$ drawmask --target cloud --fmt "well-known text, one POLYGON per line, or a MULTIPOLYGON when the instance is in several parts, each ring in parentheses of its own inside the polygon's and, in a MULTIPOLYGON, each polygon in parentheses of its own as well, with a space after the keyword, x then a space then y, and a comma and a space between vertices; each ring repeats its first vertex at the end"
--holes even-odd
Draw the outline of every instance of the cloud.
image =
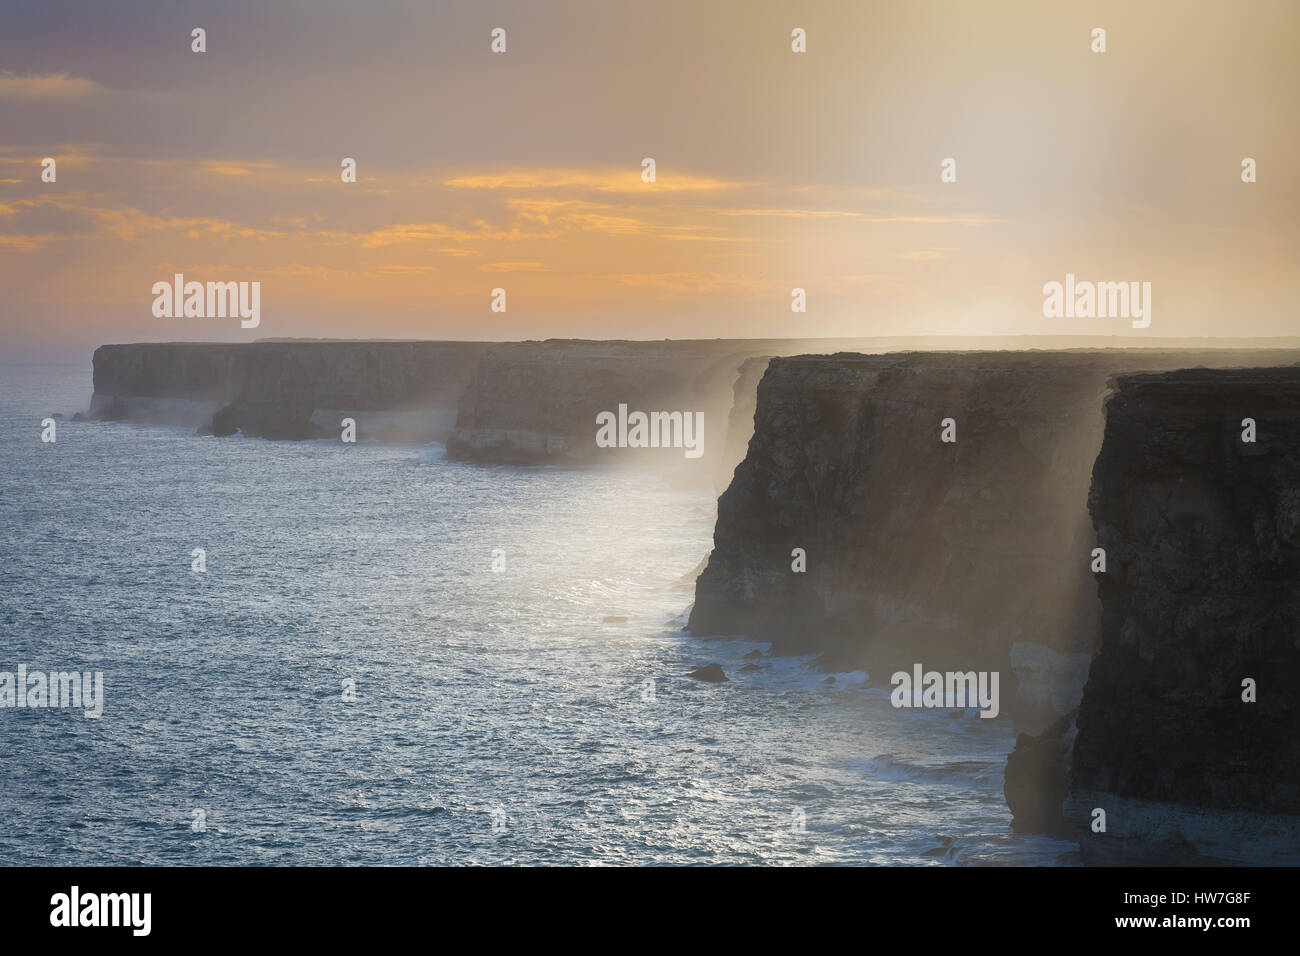
POLYGON ((0 73, 0 99, 23 100, 70 99, 92 95, 103 91, 104 87, 91 80, 62 73, 16 75, 12 73, 0 73))
POLYGON ((640 164, 623 169, 526 168, 486 173, 461 175, 444 180, 442 184, 450 188, 484 190, 504 190, 576 189, 602 192, 667 191, 715 191, 739 188, 742 183, 686 174, 674 174, 669 171, 659 171, 655 183, 642 183, 640 164))
POLYGON ((712 208, 706 211, 719 215, 728 216, 761 216, 798 219, 839 218, 857 218, 862 214, 849 210, 807 209, 787 208, 712 208))
POLYGON ((619 207, 577 199, 509 199, 506 205, 518 214, 522 221, 536 223, 542 227, 558 226, 587 231, 597 231, 627 235, 649 232, 649 225, 640 220, 629 216, 608 214, 619 207))
POLYGON ((448 238, 455 234, 455 230, 440 222, 430 222, 428 223, 400 223, 372 231, 365 235, 361 242, 362 248, 372 248, 390 245, 394 243, 448 238))
POLYGON ((866 221, 874 223, 938 224, 977 225, 1013 222, 1009 219, 972 214, 973 215, 933 215, 866 217, 866 221))
POLYGON ((147 234, 181 230, 191 238, 207 237, 227 242, 235 239, 260 241, 285 236, 284 232, 240 225, 228 220, 205 216, 158 216, 130 206, 108 207, 93 204, 93 197, 75 194, 67 196, 53 196, 32 200, 20 200, 0 207, 5 233, 0 239, 5 245, 22 250, 37 249, 57 240, 135 240, 147 234))
POLYGON ((531 272, 546 271, 543 262, 508 262, 486 263, 478 266, 477 270, 485 272, 531 272))
MULTIPOLYGON (((672 241, 697 242, 730 242, 753 243, 765 241, 757 237, 741 236, 707 235, 676 232, 662 234, 661 239, 672 241)), ((678 229, 690 229, 699 227, 682 226, 678 229)))
POLYGON ((439 271, 435 265, 381 265, 367 275, 390 276, 431 274, 439 271))
POLYGON ((205 171, 224 176, 244 176, 253 175, 256 170, 274 169, 274 163, 268 162, 236 162, 213 160, 203 161, 203 167, 205 171))

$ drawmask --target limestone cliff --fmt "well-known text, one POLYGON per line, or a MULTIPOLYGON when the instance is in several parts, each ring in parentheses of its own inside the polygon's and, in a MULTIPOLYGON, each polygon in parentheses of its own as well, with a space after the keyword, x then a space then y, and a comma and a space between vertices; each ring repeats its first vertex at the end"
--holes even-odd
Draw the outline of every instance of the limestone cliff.
POLYGON ((458 400, 486 344, 466 342, 389 342, 272 341, 237 344, 193 343, 151 343, 101 346, 94 355, 94 393, 89 417, 185 425, 228 435, 240 429, 247 435, 289 439, 338 436, 343 416, 356 419, 359 439, 441 440, 451 429, 458 400))
POLYGON ((289 439, 337 436, 344 416, 356 419, 359 439, 447 440, 459 414, 462 420, 451 443, 452 456, 489 463, 586 463, 620 461, 651 465, 677 480, 724 486, 743 453, 752 426, 753 394, 761 368, 750 357, 847 347, 871 350, 900 347, 904 339, 852 340, 727 340, 636 342, 562 341, 508 343, 264 340, 246 344, 148 343, 103 346, 94 354, 95 392, 88 417, 182 425, 212 432, 289 439), (680 452, 596 448, 594 413, 615 410, 621 402, 632 411, 696 411, 705 413, 704 460, 685 460, 680 452))
POLYGON ((745 359, 739 367, 733 389, 732 405, 728 414, 724 452, 719 460, 714 483, 719 490, 724 489, 730 484, 736 467, 745 457, 749 441, 753 434, 757 397, 757 388, 770 360, 770 354, 745 359))
POLYGON ((549 340, 542 342, 505 343, 495 346, 484 356, 462 398, 455 430, 447 442, 449 458, 495 463, 584 465, 628 462, 681 473, 695 472, 701 484, 712 483, 717 472, 725 470, 728 451, 728 425, 742 363, 763 346, 734 340, 644 342, 549 340), (682 448, 600 447, 597 443, 597 416, 603 412, 617 413, 621 404, 630 412, 703 412, 703 454, 689 459, 682 448))
MULTIPOLYGON (((1077 704, 1082 668, 1074 665, 1091 653, 1100 622, 1090 565, 1094 537, 1086 509, 1089 479, 1103 430, 1102 403, 1113 373, 1211 363, 1249 364, 1262 353, 1100 350, 1079 352, 838 354, 773 359, 759 386, 754 436, 729 488, 720 499, 713 551, 698 584, 688 629, 698 635, 742 634, 772 640, 778 653, 826 652, 828 666, 865 666, 878 681, 919 661, 928 667, 1045 674, 1054 685, 1018 698, 1017 707, 1037 711, 1023 726, 1038 731, 1077 704), (792 571, 792 549, 806 552, 806 572, 792 571), (956 441, 941 442, 942 421, 952 418, 956 441), (1050 654, 1011 653, 1016 644, 1046 649, 1050 654)), ((1267 352, 1274 363, 1295 352, 1267 352)))
MULTIPOLYGON (((628 341, 554 340, 496 344, 482 359, 461 401, 456 428, 448 442, 449 457, 486 463, 587 465, 615 462, 639 464, 668 471, 670 478, 725 488, 744 453, 752 430, 756 386, 769 357, 851 349, 872 354, 909 347, 953 348, 962 340, 858 338, 854 339, 767 339, 628 341), (602 448, 596 444, 596 416, 603 411, 615 411, 621 403, 631 411, 702 411, 705 415, 705 453, 701 461, 683 462, 681 454, 662 449, 602 448)), ((1048 339, 1023 337, 981 339, 987 347, 1024 348, 1047 344, 1048 339)))
POLYGON ((1108 571, 1097 576, 1102 613, 1101 641, 1080 704, 1065 815, 1089 862, 1177 863, 1205 859, 1242 863, 1300 864, 1300 548, 1300 369, 1294 367, 1124 376, 1107 404, 1105 438, 1093 472, 1089 504, 1098 542, 1107 551, 1108 571), (1106 812, 1106 832, 1092 832, 1093 810, 1106 812), (1243 441, 1243 418, 1255 420, 1255 441, 1243 441), (1243 701, 1243 681, 1257 682, 1255 702, 1243 701))

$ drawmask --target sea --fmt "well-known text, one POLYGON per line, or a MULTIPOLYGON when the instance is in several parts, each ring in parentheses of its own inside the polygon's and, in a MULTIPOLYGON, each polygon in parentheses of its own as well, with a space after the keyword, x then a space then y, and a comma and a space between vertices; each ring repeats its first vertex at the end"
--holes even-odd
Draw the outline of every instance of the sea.
POLYGON ((967 710, 896 709, 864 672, 827 674, 808 658, 770 657, 761 641, 696 639, 683 631, 698 568, 710 549, 717 503, 714 491, 673 487, 641 469, 492 467, 447 461, 442 446, 199 437, 191 429, 71 420, 90 405, 90 365, 0 367, 0 671, 101 673, 102 714, 90 718, 83 707, 0 707, 0 865, 1078 865, 1075 844, 1012 833, 1002 790, 1004 762, 1015 741, 1010 721, 967 710), (704 683, 686 675, 711 661, 724 667, 726 683, 704 683))

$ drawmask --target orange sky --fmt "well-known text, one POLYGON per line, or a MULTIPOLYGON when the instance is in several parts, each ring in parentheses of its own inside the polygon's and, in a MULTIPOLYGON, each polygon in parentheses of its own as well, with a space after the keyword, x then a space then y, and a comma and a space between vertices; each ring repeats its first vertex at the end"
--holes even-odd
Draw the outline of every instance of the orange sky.
POLYGON ((1300 194, 1295 175, 1300 3, 1112 3, 657 3, 646 8, 607 3, 383 4, 362 10, 346 4, 174 4, 148 14, 53 2, 17 12, 0 42, 0 270, 4 359, 80 358, 101 342, 192 339, 237 341, 268 336, 510 338, 971 334, 1294 335, 1300 194), (1153 325, 1140 333, 1121 320, 1044 319, 1042 285, 1069 272, 1088 280, 1152 282, 1153 325), (188 279, 261 281, 262 325, 244 331, 237 321, 154 318, 150 288, 180 270, 188 279), (191 27, 208 29, 208 53, 190 52, 191 27), (357 158, 359 182, 340 182, 342 157, 357 158), (507 29, 507 54, 489 52, 489 31, 507 29), (57 158, 58 182, 39 182, 43 156, 57 158), (1258 160, 1258 183, 1239 181, 1243 156, 1258 160), (808 313, 790 312, 790 290, 807 289, 808 313), (790 52, 790 29, 807 30, 808 53, 790 52), (957 159, 957 183, 940 183, 940 161, 957 159), (508 291, 507 313, 489 311, 492 288, 508 291), (1089 33, 1106 28, 1108 52, 1092 53, 1089 33), (656 158, 657 182, 640 181, 644 156, 656 158))

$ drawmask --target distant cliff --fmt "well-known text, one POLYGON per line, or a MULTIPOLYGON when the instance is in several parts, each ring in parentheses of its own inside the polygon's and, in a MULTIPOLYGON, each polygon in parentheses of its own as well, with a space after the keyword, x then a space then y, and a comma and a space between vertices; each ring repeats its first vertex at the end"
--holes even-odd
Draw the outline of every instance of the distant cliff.
POLYGON ((1099 544, 1107 550, 1108 572, 1097 576, 1102 610, 1102 638, 1080 704, 1065 815, 1089 862, 1186 862, 1205 859, 1244 863, 1300 864, 1300 571, 1300 368, 1126 375, 1107 404, 1105 438, 1094 469, 1089 504, 1099 544), (1096 807, 1106 811, 1106 832, 1096 834, 1090 827, 1096 807), (1243 702, 1243 681, 1256 683, 1256 702, 1243 702), (1243 419, 1254 419, 1255 441, 1243 441, 1243 419))
POLYGON ((239 429, 251 436, 296 439, 339 435, 342 416, 356 419, 359 439, 441 440, 451 430, 458 401, 486 344, 466 342, 325 342, 297 341, 232 344, 196 343, 153 343, 101 346, 94 354, 94 392, 89 417, 184 425, 229 435, 239 429))
POLYGON ((728 439, 729 423, 742 363, 763 345, 730 341, 643 342, 552 340, 495 345, 483 358, 461 400, 456 427, 446 443, 449 458, 509 464, 576 464, 635 463, 679 473, 694 471, 705 485, 728 467, 727 454, 736 444, 728 439), (603 447, 597 443, 597 416, 605 412, 617 415, 621 404, 629 415, 635 412, 703 413, 702 455, 688 459, 681 447, 603 447))
POLYGON ((1095 542, 1086 506, 1092 464, 1102 440, 1102 406, 1110 377, 1117 372, 1209 363, 1238 364, 1300 358, 1295 352, 1108 351, 850 354, 773 358, 758 388, 754 436, 729 488, 720 498, 713 551, 699 581, 688 627, 694 635, 747 635, 771 640, 779 653, 825 652, 827 667, 865 666, 878 681, 917 662, 943 670, 999 670, 1023 679, 1016 703, 1018 726, 1039 730, 1074 707, 1101 619, 1089 562, 1095 542), (940 441, 943 420, 952 419, 956 441, 940 441), (806 554, 806 572, 792 570, 794 548, 806 554))
POLYGON ((292 439, 338 436, 344 416, 357 420, 358 438, 447 441, 451 457, 487 463, 551 464, 636 463, 663 470, 671 479, 723 485, 742 454, 752 426, 753 394, 762 365, 741 366, 753 356, 814 345, 818 341, 720 340, 647 342, 556 340, 512 343, 398 342, 270 340, 244 344, 152 343, 102 346, 94 355, 94 396, 86 417, 188 426, 213 433, 292 439), (703 413, 703 434, 693 436, 703 453, 687 459, 683 448, 597 447, 597 413, 617 413, 621 404, 629 413, 703 413))
POLYGON ((612 341, 555 340, 512 343, 266 339, 244 344, 146 343, 102 346, 94 355, 95 394, 86 417, 188 426, 213 433, 296 439, 338 436, 342 418, 355 418, 360 440, 448 441, 451 457, 480 462, 529 464, 630 462, 661 469, 670 480, 725 487, 744 454, 752 428, 756 384, 769 356, 847 350, 876 353, 907 348, 957 348, 964 341, 999 349, 1058 348, 1074 339, 1055 337, 1004 337, 973 340, 911 338, 612 341), (620 403, 633 412, 703 412, 703 460, 685 460, 668 449, 600 448, 596 442, 596 414, 617 411, 620 403))

